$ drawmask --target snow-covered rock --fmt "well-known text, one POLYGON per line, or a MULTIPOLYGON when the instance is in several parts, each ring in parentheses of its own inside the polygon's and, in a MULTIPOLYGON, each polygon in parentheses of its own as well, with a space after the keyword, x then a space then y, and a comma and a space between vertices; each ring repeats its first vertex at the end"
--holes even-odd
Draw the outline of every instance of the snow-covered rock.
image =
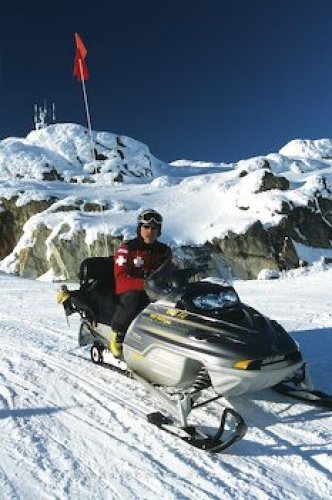
POLYGON ((0 179, 48 180, 61 180, 67 182, 92 182, 96 180, 91 174, 110 173, 113 180, 123 181, 127 178, 134 179, 151 179, 154 175, 154 169, 158 169, 163 163, 156 159, 150 152, 147 146, 140 142, 125 136, 121 136, 106 132, 93 132, 91 141, 88 129, 76 124, 53 124, 39 130, 32 130, 25 139, 13 138, 8 138, 0 142, 0 179))
POLYGON ((318 159, 332 159, 332 139, 325 138, 321 139, 314 140, 304 139, 296 139, 291 141, 282 148, 280 149, 279 153, 286 156, 291 157, 300 157, 318 159))

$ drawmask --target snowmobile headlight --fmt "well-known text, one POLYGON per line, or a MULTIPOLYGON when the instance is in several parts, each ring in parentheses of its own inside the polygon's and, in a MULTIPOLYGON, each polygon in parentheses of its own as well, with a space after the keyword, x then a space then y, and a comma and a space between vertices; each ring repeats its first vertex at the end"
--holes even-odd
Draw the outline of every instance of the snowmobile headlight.
POLYGON ((237 361, 237 362, 233 364, 233 368, 237 369, 244 370, 250 369, 250 364, 254 361, 252 360, 240 360, 242 361, 237 361))
POLYGON ((238 296, 233 290, 229 290, 224 292, 218 293, 211 293, 197 296, 193 299, 193 303, 197 308, 205 310, 222 309, 238 303, 238 296))

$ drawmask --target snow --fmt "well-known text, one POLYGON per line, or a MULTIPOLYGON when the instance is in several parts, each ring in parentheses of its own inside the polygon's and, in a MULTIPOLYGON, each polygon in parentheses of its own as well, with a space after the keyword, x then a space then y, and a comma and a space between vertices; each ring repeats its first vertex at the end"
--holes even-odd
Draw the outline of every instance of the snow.
POLYGON ((165 217, 163 228, 163 240, 170 244, 201 244, 216 238, 221 238, 231 231, 238 234, 245 232, 257 219, 266 227, 277 226, 285 215, 281 212, 283 205, 296 206, 306 206, 309 202, 317 204, 317 197, 332 198, 332 166, 329 157, 332 146, 332 139, 308 140, 295 140, 284 146, 280 151, 230 164, 179 160, 166 164, 152 155, 146 145, 131 138, 106 132, 93 132, 93 138, 98 154, 107 156, 106 160, 91 161, 91 144, 87 129, 79 125, 67 123, 50 125, 44 129, 31 131, 26 138, 8 138, 0 142, 0 197, 9 199, 16 196, 16 205, 21 206, 35 200, 55 198, 59 201, 53 207, 34 217, 24 228, 25 233, 14 252, 0 263, 0 269, 10 272, 19 250, 26 241, 30 241, 35 224, 45 224, 55 235, 61 229, 64 238, 69 238, 76 231, 84 228, 88 242, 93 242, 100 232, 127 238, 136 235, 136 219, 140 210, 152 207, 160 211, 165 217), (283 191, 275 189, 259 192, 262 177, 268 168, 275 175, 283 175, 290 183, 290 189, 283 191), (43 176, 50 166, 54 167, 63 180, 43 182, 43 176), (105 210, 87 213, 83 206, 88 203, 97 202, 105 206, 105 210), (115 173, 125 170, 125 165, 129 166, 129 172, 123 183, 115 182, 115 173), (76 204, 79 209, 74 212, 65 210, 67 205, 76 204))
POLYGON ((331 139, 327 138, 323 139, 313 140, 297 139, 293 140, 283 147, 279 152, 287 156, 299 157, 322 158, 332 158, 332 146, 331 139))
POLYGON ((294 242, 295 247, 298 255, 301 260, 311 264, 318 262, 323 259, 329 259, 332 263, 332 249, 320 248, 312 248, 296 242, 294 242))
MULTIPOLYGON (((88 348, 77 347, 78 318, 72 315, 68 327, 61 307, 55 303, 56 284, 41 280, 36 281, 0 274, 1 297, 0 306, 0 415, 1 437, 0 462, 0 490, 2 499, 116 499, 164 499, 193 498, 198 499, 326 499, 332 497, 332 414, 267 390, 228 400, 246 420, 248 431, 244 438, 223 454, 213 455, 194 449, 146 422, 145 414, 153 411, 154 406, 145 390, 137 382, 90 362, 88 348)), ((332 269, 322 265, 297 270, 283 275, 279 280, 235 281, 235 287, 243 300, 281 323, 299 343, 311 369, 311 374, 317 388, 332 394, 331 360, 332 348, 332 269)), ((199 410, 199 416, 215 428, 221 407, 219 402, 213 402, 209 408, 199 410)))
MULTIPOLYGON (((0 416, 1 436, 0 463, 0 497, 6 499, 148 499, 284 499, 324 499, 332 497, 332 418, 330 413, 267 390, 227 401, 245 418, 249 428, 245 438, 223 454, 213 455, 194 449, 152 426, 146 421, 146 414, 156 409, 145 389, 135 381, 90 362, 88 348, 77 347, 78 317, 72 316, 68 327, 61 307, 55 304, 56 278, 50 270, 36 282, 0 273, 1 298, 0 305, 0 416)), ((17 206, 54 197, 57 201, 47 210, 30 218, 14 252, 0 262, 1 270, 10 273, 17 252, 29 244, 36 224, 43 223, 51 230, 49 241, 61 230, 62 238, 71 238, 76 230, 85 229, 87 242, 93 243, 99 231, 127 238, 135 235, 137 215, 142 208, 154 207, 164 215, 162 240, 171 244, 203 243, 232 231, 240 234, 258 219, 266 226, 278 224, 283 216, 280 211, 283 202, 303 206, 320 195, 332 199, 331 139, 292 141, 278 152, 230 164, 179 160, 168 165, 153 156, 146 145, 131 138, 104 132, 92 133, 99 154, 107 156, 107 160, 91 161, 91 146, 87 130, 76 124, 57 124, 31 133, 25 138, 10 138, 0 141, 0 197, 9 199, 15 196, 17 206), (288 179, 290 190, 258 192, 265 168, 288 179), (122 183, 115 182, 115 171, 123 170, 126 160, 132 172, 122 183), (52 165, 64 180, 45 182, 43 177, 52 165), (84 209, 86 203, 98 203, 107 206, 102 212, 89 212, 84 209), (67 211, 68 206, 77 206, 79 210, 67 211)), ((322 257, 331 258, 331 249, 314 249, 296 243, 298 254, 310 266, 277 275, 280 279, 273 279, 269 270, 262 271, 257 281, 235 281, 235 288, 243 300, 281 323, 299 343, 310 365, 312 377, 317 388, 332 394, 331 360, 332 348, 332 269, 322 262, 322 257)), ((221 410, 220 402, 213 402, 209 408, 198 410, 198 418, 216 428, 221 410)))

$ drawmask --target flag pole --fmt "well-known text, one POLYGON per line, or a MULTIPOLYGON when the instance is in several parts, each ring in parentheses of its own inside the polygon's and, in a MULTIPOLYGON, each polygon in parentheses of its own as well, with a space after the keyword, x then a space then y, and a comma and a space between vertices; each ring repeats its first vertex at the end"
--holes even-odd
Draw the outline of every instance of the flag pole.
POLYGON ((82 62, 81 58, 80 57, 78 58, 82 87, 84 100, 88 127, 90 139, 90 143, 92 158, 93 162, 96 158, 95 159, 94 143, 92 134, 92 130, 90 112, 88 102, 86 89, 82 62))
MULTIPOLYGON (((88 127, 90 139, 90 145, 91 149, 92 161, 96 161, 94 142, 92 134, 92 129, 90 112, 89 108, 87 95, 82 61, 81 57, 78 57, 79 70, 80 74, 80 79, 82 83, 82 87, 85 106, 88 127)), ((105 256, 108 257, 109 255, 107 238, 105 230, 104 232, 105 256)), ((101 204, 100 208, 102 217, 105 227, 107 226, 105 221, 103 204, 102 199, 99 191, 99 195, 101 199, 101 204)), ((95 174, 97 169, 94 169, 95 174)))

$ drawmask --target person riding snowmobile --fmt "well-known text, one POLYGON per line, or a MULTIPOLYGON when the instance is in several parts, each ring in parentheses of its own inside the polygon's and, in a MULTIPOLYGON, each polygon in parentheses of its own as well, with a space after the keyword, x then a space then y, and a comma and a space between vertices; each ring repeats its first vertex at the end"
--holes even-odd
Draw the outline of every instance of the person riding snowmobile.
POLYGON ((63 286, 57 294, 57 302, 63 305, 68 316, 77 310, 72 304, 72 298, 80 299, 87 303, 97 302, 104 310, 109 309, 110 322, 111 326, 109 347, 114 357, 119 358, 122 354, 122 345, 127 329, 133 320, 150 302, 144 288, 145 280, 162 265, 172 259, 171 248, 157 240, 161 233, 162 217, 158 212, 152 209, 147 209, 139 214, 137 221, 137 237, 122 244, 114 256, 114 273, 115 295, 111 301, 107 293, 106 297, 97 290, 90 292, 83 290, 69 292, 66 286, 63 286))
POLYGON ((115 293, 118 297, 119 303, 114 314, 112 321, 112 328, 110 344, 110 350, 115 357, 121 357, 122 351, 122 345, 127 329, 134 318, 148 305, 150 301, 144 289, 144 284, 149 275, 160 267, 164 263, 171 260, 172 254, 170 247, 163 243, 157 241, 161 233, 162 217, 158 212, 152 209, 147 209, 139 214, 137 221, 137 237, 122 244, 114 256, 115 293))

